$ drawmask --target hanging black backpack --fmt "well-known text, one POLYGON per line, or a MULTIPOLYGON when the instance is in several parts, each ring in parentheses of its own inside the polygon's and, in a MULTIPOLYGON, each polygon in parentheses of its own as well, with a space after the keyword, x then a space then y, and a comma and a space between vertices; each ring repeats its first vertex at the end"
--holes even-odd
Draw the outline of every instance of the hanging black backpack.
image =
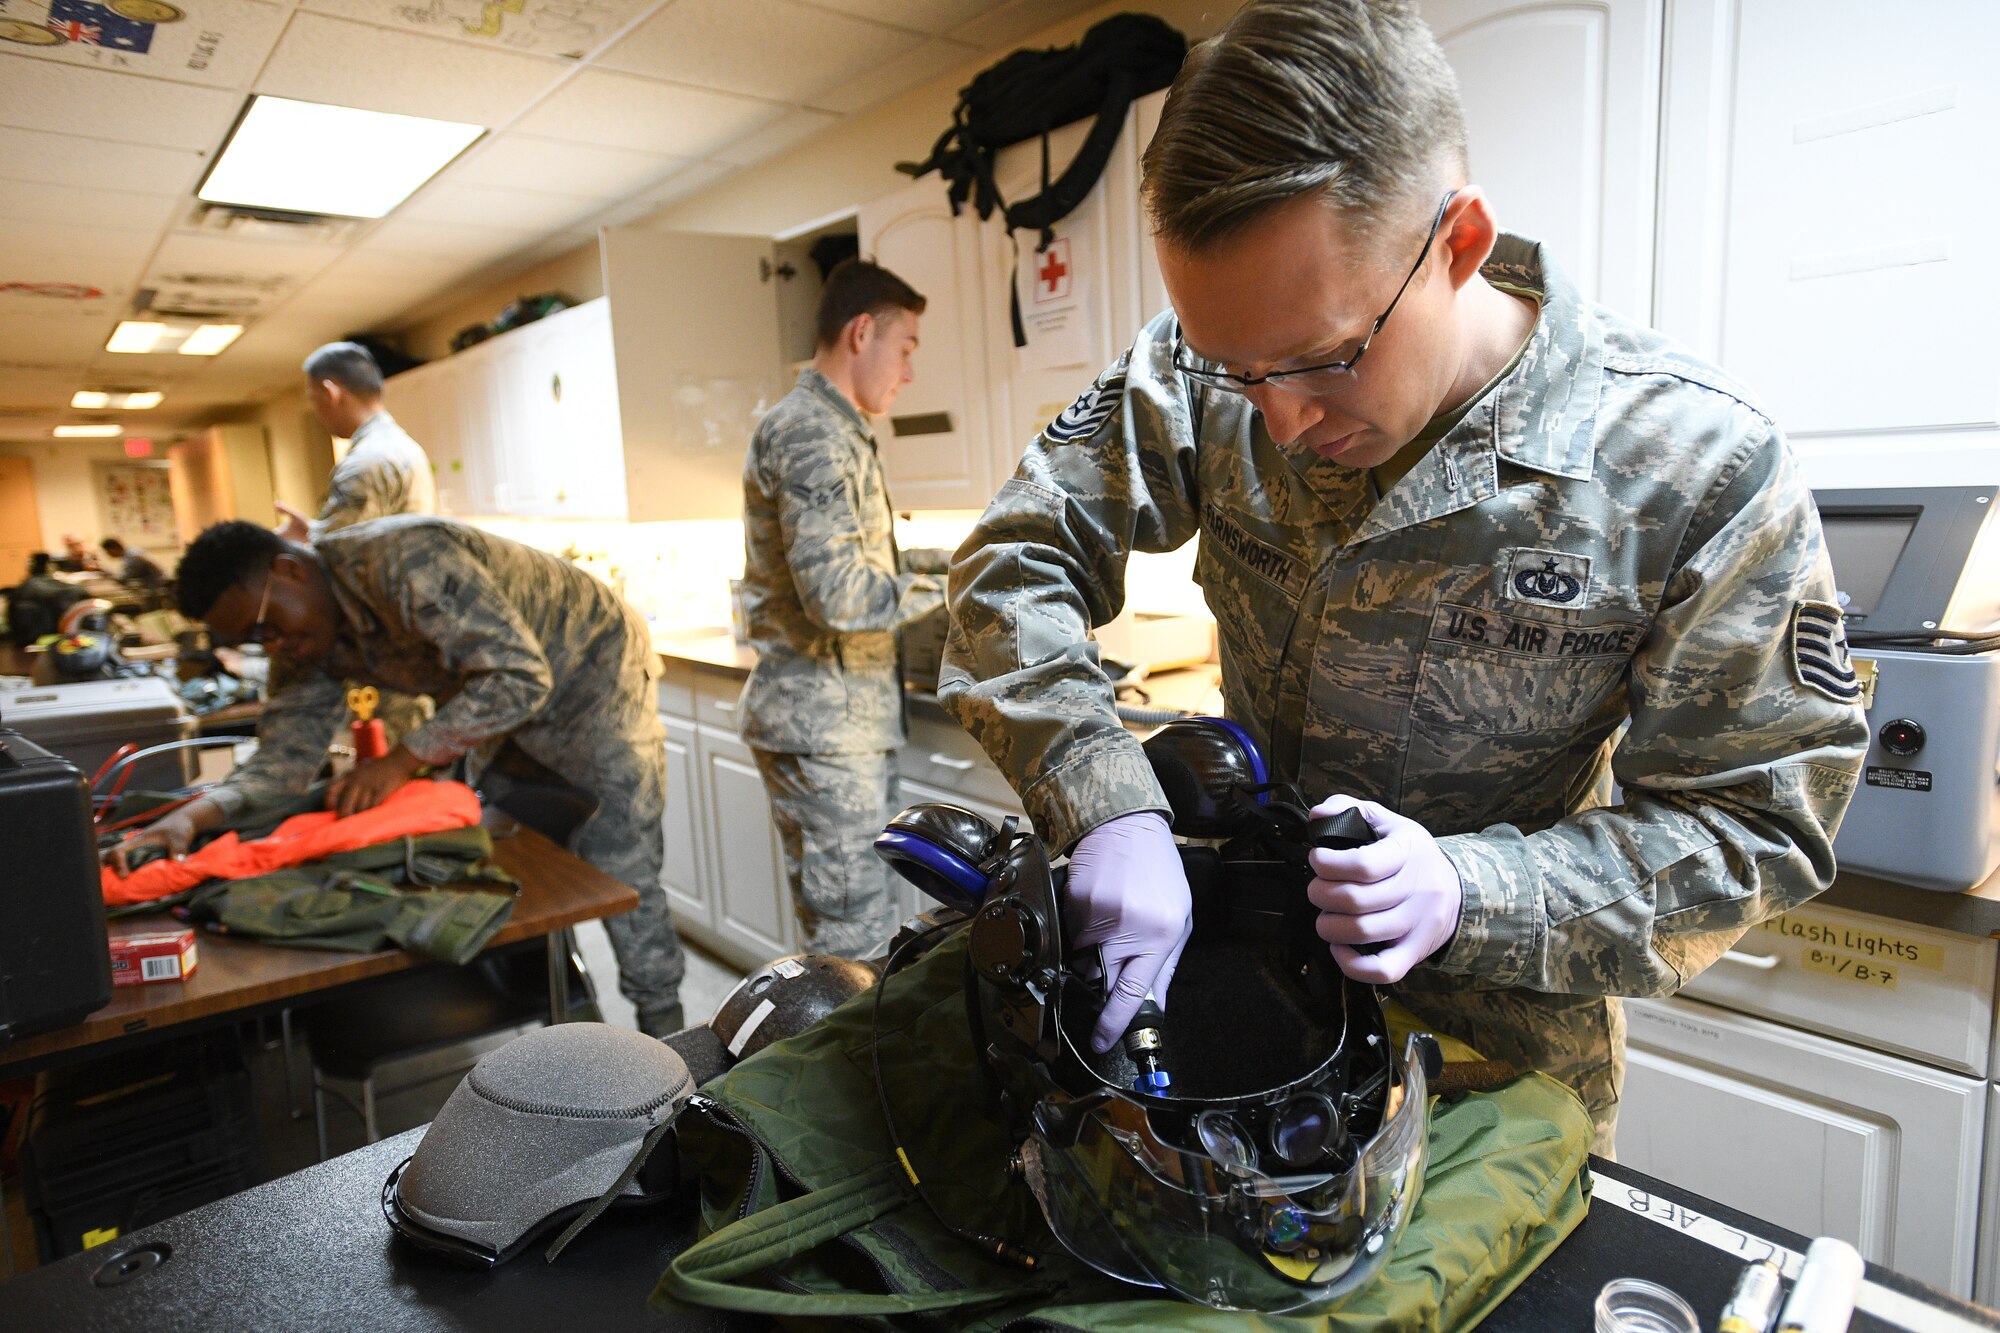
MULTIPOLYGON (((1024 228, 1040 232, 1040 247, 1052 240, 1051 228, 1083 201, 1104 171, 1132 101, 1171 82, 1187 56, 1184 36, 1155 15, 1119 14, 1095 24, 1075 46, 1016 51, 977 75, 960 93, 951 124, 922 163, 899 163, 897 169, 917 178, 935 170, 944 177, 955 215, 969 199, 983 220, 1000 211, 1010 232, 1024 228), (1043 140, 1042 191, 1030 199, 1010 202, 1002 198, 994 179, 994 157, 1002 149, 1040 135, 1043 140), (1096 123, 1060 177, 1050 181, 1047 136, 1055 128, 1094 116, 1096 123)), ((1016 346, 1026 345, 1016 298, 1013 317, 1016 346)))

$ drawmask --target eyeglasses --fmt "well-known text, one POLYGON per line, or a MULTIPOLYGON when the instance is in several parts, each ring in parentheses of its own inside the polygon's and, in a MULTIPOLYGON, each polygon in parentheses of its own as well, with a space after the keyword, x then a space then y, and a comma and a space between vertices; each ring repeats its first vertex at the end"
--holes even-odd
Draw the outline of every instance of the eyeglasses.
POLYGON ((1238 375, 1195 360, 1182 339, 1177 337, 1173 360, 1175 369, 1200 384, 1240 395, 1261 384, 1302 395, 1325 395, 1343 390, 1354 382, 1356 367, 1424 264, 1456 190, 1444 195, 1418 257, 1388 307, 1374 322, 1354 354, 1347 359, 1257 375, 1238 375))
POLYGON ((264 584, 264 589, 255 618, 238 642, 263 645, 278 637, 279 631, 265 620, 273 579, 271 575, 267 573, 264 584))

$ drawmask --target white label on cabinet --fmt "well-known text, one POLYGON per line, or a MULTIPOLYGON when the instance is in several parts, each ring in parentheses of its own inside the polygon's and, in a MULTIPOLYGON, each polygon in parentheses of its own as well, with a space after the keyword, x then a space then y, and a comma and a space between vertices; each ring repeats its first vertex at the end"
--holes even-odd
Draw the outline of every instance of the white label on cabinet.
POLYGON ((1764 921, 1758 928, 1809 945, 1820 945, 1880 962, 1908 964, 1941 973, 1946 969, 1943 946, 1875 929, 1857 928, 1796 914, 1764 921))
POLYGON ((1628 1019, 1672 1030, 1685 1036, 1692 1036, 1711 1043, 1722 1042, 1724 1035, 1721 1030, 1674 1012, 1663 1012, 1653 1009, 1627 1008, 1628 1019))

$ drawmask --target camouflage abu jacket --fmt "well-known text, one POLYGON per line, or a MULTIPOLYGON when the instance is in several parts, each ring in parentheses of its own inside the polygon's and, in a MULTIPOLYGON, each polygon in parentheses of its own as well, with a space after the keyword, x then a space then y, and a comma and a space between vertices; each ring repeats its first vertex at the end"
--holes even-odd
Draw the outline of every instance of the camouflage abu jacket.
POLYGON ((1777 429, 1731 382, 1653 333, 1583 301, 1531 242, 1503 236, 1486 271, 1492 280, 1542 294, 1538 322, 1515 368, 1379 501, 1366 472, 1276 447, 1246 398, 1192 388, 1171 366, 1175 324, 1165 315, 1029 448, 952 567, 953 620, 940 695, 1013 781, 1035 821, 1062 848, 1107 818, 1166 805, 1135 739, 1121 727, 1084 631, 1120 610, 1127 552, 1168 550, 1201 536, 1196 576, 1218 621, 1226 707, 1311 800, 1342 792, 1378 801, 1426 825, 1462 875, 1463 916, 1448 948, 1398 988, 1423 1019, 1497 1057, 1541 1068, 1573 1083, 1607 1130, 1620 1084, 1623 1012, 1603 996, 1668 994, 1718 956, 1745 928, 1814 896, 1833 878, 1832 836, 1858 776, 1867 734, 1832 605, 1833 585, 1811 496, 1777 429))
POLYGON ((758 423, 744 468, 745 609, 758 660, 743 692, 741 734, 751 746, 780 753, 824 754, 881 751, 896 748, 906 737, 895 630, 942 607, 943 579, 902 572, 893 533, 893 515, 875 445, 860 413, 824 375, 808 366, 790 392, 758 423))
POLYGON ((330 477, 328 495, 310 529, 315 542, 328 533, 372 518, 405 513, 433 515, 437 510, 435 482, 429 458, 420 445, 408 435, 385 409, 368 419, 356 431, 345 454, 335 466, 330 477))
POLYGON ((603 583, 557 557, 444 518, 406 515, 376 519, 324 535, 314 546, 345 623, 332 653, 316 664, 277 658, 254 757, 212 793, 229 814, 296 795, 307 787, 348 718, 343 681, 356 681, 435 698, 437 714, 401 741, 418 759, 437 767, 472 752, 481 764, 505 737, 556 773, 591 791, 608 752, 641 750, 651 757, 665 741, 651 683, 659 671, 644 620, 603 583))

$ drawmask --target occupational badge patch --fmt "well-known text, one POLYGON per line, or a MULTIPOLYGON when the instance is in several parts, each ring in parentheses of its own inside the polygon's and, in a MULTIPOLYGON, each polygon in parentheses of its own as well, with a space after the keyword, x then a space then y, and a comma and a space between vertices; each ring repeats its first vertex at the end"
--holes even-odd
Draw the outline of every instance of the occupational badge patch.
POLYGON ((1841 703, 1853 703, 1860 699, 1863 692, 1850 658, 1841 609, 1830 603, 1804 599, 1796 605, 1792 615, 1790 650, 1793 670, 1801 684, 1841 703))
POLYGON ((1573 609, 1584 606, 1590 578, 1591 562, 1589 557, 1551 550, 1518 549, 1508 553, 1504 576, 1503 597, 1546 606, 1573 609))
POLYGON ((1045 434, 1053 443, 1066 443, 1089 435, 1103 425, 1117 408, 1125 385, 1125 374, 1121 371, 1087 389, 1046 428, 1045 434))

